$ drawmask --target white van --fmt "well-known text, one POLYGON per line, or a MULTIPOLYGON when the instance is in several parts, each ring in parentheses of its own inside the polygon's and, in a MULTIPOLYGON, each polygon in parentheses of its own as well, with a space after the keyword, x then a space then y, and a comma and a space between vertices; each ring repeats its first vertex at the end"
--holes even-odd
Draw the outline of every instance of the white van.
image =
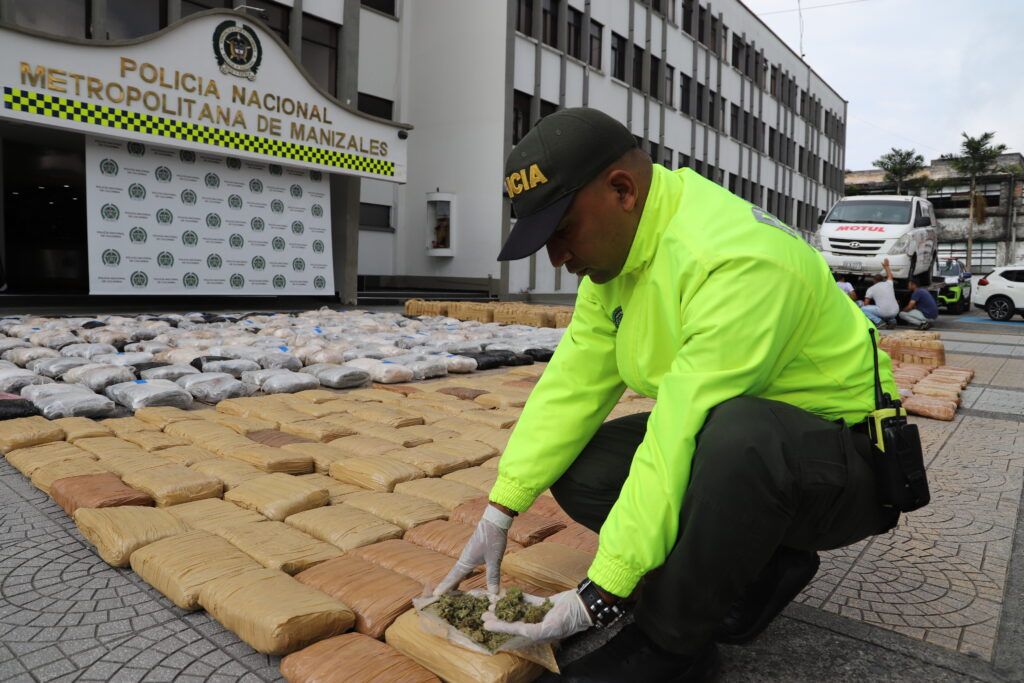
POLYGON ((888 257, 894 278, 905 280, 914 275, 924 284, 929 284, 937 247, 937 223, 931 202, 919 197, 894 195, 866 195, 841 198, 823 218, 819 232, 820 248, 832 272, 850 275, 870 275, 883 272, 882 260, 888 257))

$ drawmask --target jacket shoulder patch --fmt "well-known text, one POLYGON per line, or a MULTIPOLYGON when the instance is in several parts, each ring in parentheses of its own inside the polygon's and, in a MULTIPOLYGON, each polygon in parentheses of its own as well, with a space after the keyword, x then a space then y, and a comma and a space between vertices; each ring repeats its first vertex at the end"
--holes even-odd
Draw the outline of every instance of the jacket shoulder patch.
POLYGON ((754 219, 759 222, 782 230, 792 236, 799 238, 800 236, 796 231, 772 215, 753 205, 751 209, 754 219))

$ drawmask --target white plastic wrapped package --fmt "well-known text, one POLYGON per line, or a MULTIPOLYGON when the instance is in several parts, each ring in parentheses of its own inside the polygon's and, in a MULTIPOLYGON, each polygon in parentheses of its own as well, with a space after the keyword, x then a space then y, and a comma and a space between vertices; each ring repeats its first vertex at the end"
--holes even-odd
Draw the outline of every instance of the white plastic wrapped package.
POLYGON ((29 385, 54 383, 52 379, 38 375, 30 371, 20 368, 0 368, 0 392, 11 393, 19 393, 21 389, 29 385))
POLYGON ((206 362, 202 364, 202 369, 204 373, 226 373, 237 379, 241 377, 244 372, 258 370, 260 369, 260 365, 254 361, 243 359, 232 359, 230 360, 218 360, 206 362))
POLYGON ((133 411, 143 407, 164 406, 169 406, 187 409, 191 407, 193 400, 191 394, 173 382, 166 380, 136 380, 113 385, 106 389, 106 395, 117 403, 133 411))
POLYGON ((451 354, 444 355, 448 373, 469 373, 475 371, 478 365, 476 360, 469 357, 451 354))
POLYGON ((37 345, 57 350, 80 341, 76 335, 66 330, 46 330, 30 335, 29 341, 37 345))
POLYGON ((367 371, 374 382, 387 384, 413 381, 413 371, 404 365, 370 358, 361 358, 349 361, 345 364, 350 367, 355 367, 367 371))
POLYGON ((444 344, 445 349, 448 353, 456 355, 468 353, 478 353, 482 352, 483 348, 479 342, 461 341, 454 342, 448 342, 444 344))
POLYGON ((0 338, 0 354, 15 348, 25 348, 33 345, 23 339, 11 338, 0 338))
POLYGON ((115 403, 105 396, 93 392, 81 385, 53 384, 28 386, 22 389, 22 396, 30 400, 39 409, 43 416, 49 419, 56 419, 68 417, 82 417, 99 418, 112 416, 116 409, 115 403))
POLYGON ((344 351, 346 350, 342 348, 328 348, 316 352, 309 356, 309 364, 341 364, 345 362, 344 351))
POLYGON ((141 342, 135 342, 125 345, 124 350, 127 352, 145 352, 154 354, 169 350, 171 348, 167 343, 156 341, 143 341, 141 342))
POLYGON ((65 371, 62 377, 63 381, 70 383, 78 383, 86 373, 96 368, 110 367, 109 365, 95 362, 90 362, 86 364, 73 367, 65 371))
POLYGON ((364 386, 370 382, 370 375, 366 370, 335 364, 321 363, 307 366, 300 371, 303 373, 310 374, 318 379, 321 385, 331 388, 340 389, 364 386))
POLYGON ((439 356, 407 354, 408 355, 398 356, 388 359, 388 362, 398 363, 407 367, 412 371, 414 380, 420 380, 447 375, 447 364, 445 356, 439 356))
POLYGON ((58 351, 44 347, 36 346, 17 348, 6 351, 2 355, 4 359, 12 362, 21 367, 25 367, 29 361, 41 358, 52 357, 57 357, 60 355, 58 351))
POLYGON ((208 404, 215 404, 226 399, 248 396, 253 393, 252 386, 242 382, 227 373, 202 373, 194 375, 186 375, 178 379, 176 383, 190 393, 195 399, 208 404))
POLYGON ((282 351, 273 351, 262 355, 258 362, 265 369, 284 369, 294 371, 299 371, 302 367, 302 362, 293 354, 282 351))
POLYGON ((130 367, 111 365, 102 365, 84 372, 78 377, 77 382, 95 392, 101 392, 108 387, 115 384, 131 381, 135 379, 134 373, 130 367))
POLYGON ((154 358, 153 354, 142 352, 120 352, 122 353, 102 354, 93 357, 92 360, 113 365, 126 366, 131 366, 140 363, 145 363, 152 362, 154 358))
POLYGON ((75 343, 61 348, 61 355, 68 357, 75 357, 87 359, 91 359, 99 355, 117 353, 117 349, 113 346, 109 344, 93 343, 75 343))
POLYGON ((319 388, 320 384, 319 380, 314 376, 298 372, 288 372, 288 374, 276 374, 269 377, 260 385, 260 389, 265 393, 271 394, 288 393, 293 393, 306 390, 319 388))
POLYGON ((109 344, 116 347, 123 347, 127 342, 131 341, 131 334, 124 330, 108 327, 99 327, 86 330, 82 330, 80 334, 81 338, 88 342, 109 344))
POLYGON ((88 360, 84 358, 70 357, 59 357, 55 358, 43 358, 34 360, 29 362, 26 367, 33 372, 52 378, 60 378, 64 373, 73 368, 88 364, 88 360))
MULTIPOLYGON (((155 357, 158 360, 176 365, 187 365, 196 358, 202 355, 206 355, 201 350, 193 348, 179 348, 157 353, 155 357)), ((228 355, 226 354, 217 354, 220 355, 228 355)))
POLYGON ((257 370, 242 372, 241 381, 261 387, 266 380, 276 375, 288 375, 293 374, 292 371, 279 369, 270 369, 266 370, 257 370))

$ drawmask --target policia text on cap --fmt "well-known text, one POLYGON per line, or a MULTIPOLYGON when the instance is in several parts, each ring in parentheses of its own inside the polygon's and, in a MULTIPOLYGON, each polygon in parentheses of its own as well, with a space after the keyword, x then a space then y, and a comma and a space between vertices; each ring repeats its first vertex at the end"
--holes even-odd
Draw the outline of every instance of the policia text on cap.
MULTIPOLYGON (((875 407, 869 322, 836 285, 822 257, 786 225, 691 170, 670 171, 651 162, 625 127, 595 109, 566 109, 542 119, 513 150, 506 163, 506 185, 518 220, 499 258, 520 259, 546 246, 552 264, 582 276, 571 325, 526 405, 502 457, 487 511, 438 594, 452 590, 476 565, 487 564, 489 590, 498 590, 498 572, 510 521, 548 487, 572 518, 600 534, 599 549, 580 589, 553 596, 554 606, 540 625, 508 624, 486 615, 486 628, 552 641, 614 620, 635 599, 635 621, 601 648, 563 669, 566 681, 701 680, 714 671, 714 642, 744 642, 754 638, 813 577, 819 562, 815 551, 848 545, 894 527, 899 511, 883 505, 876 490, 866 419, 875 407), (657 399, 653 412, 603 422, 626 388, 657 399)), ((896 396, 890 360, 879 355, 882 390, 896 396)))

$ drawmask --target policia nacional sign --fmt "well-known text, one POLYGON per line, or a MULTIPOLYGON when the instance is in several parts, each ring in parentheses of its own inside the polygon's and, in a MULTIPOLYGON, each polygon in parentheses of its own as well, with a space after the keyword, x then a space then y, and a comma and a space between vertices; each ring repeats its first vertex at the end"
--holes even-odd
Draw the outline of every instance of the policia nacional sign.
POLYGON ((54 38, 9 25, 0 25, 0 85, 3 97, 0 117, 144 143, 165 144, 198 152, 218 152, 237 157, 399 182, 406 179, 405 125, 380 120, 345 107, 310 82, 278 39, 238 13, 216 10, 193 15, 156 34, 138 41, 98 42, 54 38))

